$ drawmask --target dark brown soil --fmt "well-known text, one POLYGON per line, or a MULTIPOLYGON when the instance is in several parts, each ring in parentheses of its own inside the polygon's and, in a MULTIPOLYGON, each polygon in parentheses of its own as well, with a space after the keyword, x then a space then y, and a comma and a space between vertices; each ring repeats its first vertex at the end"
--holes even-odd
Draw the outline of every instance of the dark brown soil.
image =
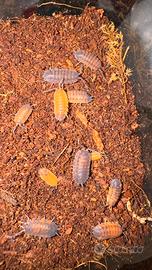
MULTIPOLYGON (((16 206, 1 198, 0 220, 1 224, 1 269, 63 269, 72 268, 80 263, 92 259, 94 246, 97 242, 91 234, 92 228, 105 218, 111 221, 118 221, 123 227, 124 234, 117 239, 107 242, 113 245, 131 246, 143 242, 147 227, 142 225, 127 212, 126 203, 132 197, 137 214, 146 215, 142 209, 145 199, 142 192, 138 187, 143 185, 144 168, 140 160, 140 142, 138 137, 134 135, 134 130, 137 126, 137 113, 134 103, 134 98, 129 83, 126 84, 127 104, 122 93, 122 83, 118 80, 108 85, 113 70, 106 62, 107 45, 101 26, 108 23, 101 10, 97 12, 94 8, 85 10, 81 17, 59 15, 52 17, 38 17, 34 16, 26 20, 0 22, 0 51, 1 111, 0 128, 1 132, 0 145, 1 153, 0 170, 1 190, 9 191, 18 202, 16 206), (44 70, 50 67, 63 67, 80 69, 73 55, 73 51, 81 48, 97 54, 101 60, 107 81, 103 80, 99 72, 95 73, 85 67, 82 75, 89 87, 89 92, 94 98, 92 103, 81 105, 70 104, 67 118, 61 124, 55 120, 53 109, 53 93, 42 93, 50 88, 50 84, 43 81, 42 76, 44 70), (91 126, 99 132, 104 146, 104 154, 101 160, 92 162, 90 178, 83 188, 76 185, 72 179, 72 164, 75 152, 83 146, 87 148, 97 150, 92 138, 91 129, 83 125, 75 116, 78 108, 87 118, 91 126), (12 235, 20 231, 20 222, 26 220, 27 216, 31 218, 45 217, 50 220, 54 218, 60 227, 60 235, 50 239, 41 239, 23 234, 18 237, 13 241, 7 239, 6 235, 12 235), (122 179, 123 185, 123 192, 120 200, 112 212, 105 207, 107 191, 110 181, 113 177, 122 179), (14 137, 12 131, 14 124, 14 115, 22 105, 29 102, 33 107, 33 112, 26 123, 26 129, 18 127, 14 137), (56 190, 47 185, 39 178, 38 169, 43 166, 50 169, 61 180, 56 190), (59 154, 68 145, 67 149, 53 166, 54 161, 59 154)), ((65 86, 65 89, 85 89, 81 81, 72 85, 65 86)))

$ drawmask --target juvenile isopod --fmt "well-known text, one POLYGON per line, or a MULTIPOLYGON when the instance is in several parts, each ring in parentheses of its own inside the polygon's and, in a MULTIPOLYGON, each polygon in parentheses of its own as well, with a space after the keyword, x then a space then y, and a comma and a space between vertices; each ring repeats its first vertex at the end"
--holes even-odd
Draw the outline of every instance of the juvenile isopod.
POLYGON ((25 222, 22 222, 22 228, 24 229, 14 235, 9 238, 13 237, 13 238, 23 233, 27 234, 28 235, 40 237, 46 238, 50 238, 54 236, 58 235, 58 228, 57 224, 53 221, 45 219, 39 219, 41 218, 35 219, 31 219, 27 218, 29 219, 25 222))
POLYGON ((24 124, 27 120, 31 114, 33 109, 31 105, 30 104, 26 104, 22 106, 15 115, 14 120, 15 124, 16 124, 14 128, 13 129, 13 133, 14 133, 17 127, 20 126, 24 126, 24 124))
POLYGON ((63 121, 67 115, 68 111, 68 98, 66 92, 61 88, 59 88, 55 90, 54 97, 54 112, 56 120, 61 121, 63 121))
POLYGON ((75 155, 73 165, 73 178, 76 183, 82 186, 88 180, 90 171, 90 167, 91 159, 90 154, 88 150, 82 149, 83 150, 78 150, 76 154, 75 155))
POLYGON ((91 154, 91 160, 93 161, 100 160, 102 155, 101 154, 101 153, 96 151, 92 151, 91 154))
POLYGON ((48 70, 44 71, 43 76, 44 81, 51 82, 49 83, 56 84, 72 84, 78 81, 78 80, 82 80, 85 85, 87 85, 86 84, 83 78, 82 78, 80 73, 75 70, 60 68, 51 68, 48 70))
POLYGON ((110 222, 107 222, 99 224, 93 228, 92 232, 94 237, 99 240, 103 240, 110 239, 118 237, 122 234, 122 230, 121 226, 117 223, 110 222))
POLYGON ((68 90, 67 91, 68 99, 70 103, 80 103, 78 104, 84 103, 88 103, 92 101, 93 97, 89 95, 88 94, 86 91, 69 90, 68 90))
POLYGON ((79 51, 74 51, 74 56, 78 61, 79 62, 85 65, 91 69, 91 70, 95 70, 95 71, 99 70, 102 74, 103 76, 102 65, 101 67, 101 62, 98 57, 94 54, 83 50, 77 50, 79 51))
POLYGON ((49 185, 53 187, 57 187, 58 180, 56 176, 57 175, 55 175, 48 169, 44 167, 42 169, 41 167, 38 171, 40 178, 44 181, 49 185))
POLYGON ((112 179, 110 185, 107 197, 107 206, 111 207, 115 206, 115 205, 117 202, 120 196, 122 189, 122 184, 120 180, 118 179, 112 179))

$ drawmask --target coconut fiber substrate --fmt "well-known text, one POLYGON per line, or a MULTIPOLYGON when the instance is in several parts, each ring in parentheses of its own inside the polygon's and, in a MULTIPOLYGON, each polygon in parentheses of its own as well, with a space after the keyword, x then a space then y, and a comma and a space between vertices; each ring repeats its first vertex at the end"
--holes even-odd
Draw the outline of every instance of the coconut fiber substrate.
MULTIPOLYGON (((0 113, 0 211, 0 245, 0 269, 71 269, 94 258, 97 245, 130 247, 142 244, 148 226, 141 224, 140 217, 148 215, 148 210, 144 210, 147 200, 142 188, 144 173, 144 168, 141 159, 140 139, 135 135, 135 131, 138 126, 137 121, 138 114, 134 102, 134 98, 128 78, 131 72, 125 66, 122 60, 127 51, 122 52, 123 40, 122 34, 117 32, 114 27, 103 14, 103 10, 88 8, 79 16, 71 16, 55 15, 51 17, 45 17, 33 16, 27 19, 22 19, 15 21, 0 21, 0 113), (70 91, 86 91, 92 98, 91 102, 82 104, 68 102, 68 112, 63 121, 58 121, 54 113, 54 93, 59 87, 58 83, 52 86, 49 82, 44 81, 43 74, 49 68, 76 70, 82 79, 67 84, 62 81, 60 87, 63 87, 65 96, 70 91), (91 161, 89 178, 83 185, 79 185, 73 178, 73 163, 77 152, 82 149, 90 153, 90 158, 95 159, 93 152, 97 151, 101 158, 91 161), (96 239, 92 232, 93 228, 103 222, 112 222, 120 225, 122 229, 122 234, 116 238, 103 241, 96 239), (113 208, 107 206, 107 196, 111 179, 119 179, 122 184, 122 189, 119 199, 113 208), (73 53, 80 50, 93 54, 100 59, 101 69, 92 70, 92 61, 88 66, 78 62, 73 53), (19 125, 13 133, 15 115, 24 104, 30 104, 33 110, 24 125, 19 125), (45 182, 39 174, 39 168, 48 168, 57 178, 57 186, 53 187, 45 182), (53 220, 58 226, 58 234, 52 237, 39 237, 43 233, 49 235, 49 229, 44 225, 53 220), (24 231, 17 235, 22 230, 24 226, 24 231), (52 91, 48 92, 51 87, 52 91)), ((77 165, 74 170, 84 169, 77 165)))

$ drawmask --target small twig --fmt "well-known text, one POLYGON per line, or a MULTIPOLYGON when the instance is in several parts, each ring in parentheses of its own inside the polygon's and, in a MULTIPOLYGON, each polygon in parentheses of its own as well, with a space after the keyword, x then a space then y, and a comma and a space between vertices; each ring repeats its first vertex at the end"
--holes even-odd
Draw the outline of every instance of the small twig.
POLYGON ((51 1, 49 2, 48 2, 40 4, 37 5, 38 8, 42 6, 51 5, 49 4, 56 5, 63 6, 75 9, 83 10, 84 9, 76 6, 72 6, 64 3, 53 2, 51 1))
POLYGON ((130 47, 128 46, 126 49, 126 50, 123 57, 123 63, 125 59, 130 47))
POLYGON ((97 264, 101 266, 102 266, 107 270, 107 266, 97 261, 92 261, 94 260, 90 261, 83 262, 75 267, 78 268, 81 266, 92 263, 97 264))
POLYGON ((59 154, 56 158, 52 165, 54 165, 61 156, 65 151, 69 145, 68 143, 64 148, 59 154))

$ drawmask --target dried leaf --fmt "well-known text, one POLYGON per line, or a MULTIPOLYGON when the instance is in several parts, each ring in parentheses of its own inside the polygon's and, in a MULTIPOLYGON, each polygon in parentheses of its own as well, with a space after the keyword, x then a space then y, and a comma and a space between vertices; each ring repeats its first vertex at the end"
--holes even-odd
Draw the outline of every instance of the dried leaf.
POLYGON ((92 136, 98 150, 102 152, 104 148, 104 146, 101 139, 99 134, 98 131, 97 132, 94 128, 92 131, 92 136))
POLYGON ((76 117, 79 118, 79 119, 86 128, 88 124, 88 121, 85 115, 77 109, 76 112, 76 117))

